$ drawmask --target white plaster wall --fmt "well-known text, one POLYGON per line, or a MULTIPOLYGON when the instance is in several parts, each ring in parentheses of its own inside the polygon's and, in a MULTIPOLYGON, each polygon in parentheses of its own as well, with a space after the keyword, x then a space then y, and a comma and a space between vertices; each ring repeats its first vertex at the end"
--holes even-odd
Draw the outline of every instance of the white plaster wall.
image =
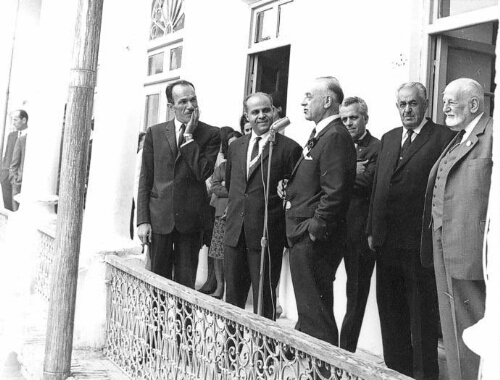
POLYGON ((192 81, 196 87, 201 113, 201 119, 209 124, 221 127, 230 125, 234 130, 239 130, 239 119, 242 114, 247 57, 248 35, 250 24, 250 12, 248 6, 241 1, 229 0, 208 1, 204 0, 185 0, 186 8, 185 34, 183 56, 183 78, 192 81))

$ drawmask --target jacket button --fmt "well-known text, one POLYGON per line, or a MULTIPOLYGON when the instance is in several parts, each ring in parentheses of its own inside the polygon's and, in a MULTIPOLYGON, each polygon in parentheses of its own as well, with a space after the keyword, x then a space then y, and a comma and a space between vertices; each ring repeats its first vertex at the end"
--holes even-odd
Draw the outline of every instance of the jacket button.
POLYGON ((245 197, 248 197, 248 195, 249 194, 245 193, 245 197))
POLYGON ((243 217, 244 215, 243 211, 242 213, 241 211, 240 216, 243 217))

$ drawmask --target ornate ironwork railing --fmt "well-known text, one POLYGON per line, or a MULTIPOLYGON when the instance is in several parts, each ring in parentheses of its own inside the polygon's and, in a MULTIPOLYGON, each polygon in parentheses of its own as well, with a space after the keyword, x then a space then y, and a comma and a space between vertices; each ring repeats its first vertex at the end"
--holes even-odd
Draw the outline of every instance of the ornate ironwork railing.
POLYGON ((402 380, 409 378, 379 365, 359 358, 355 355, 294 330, 278 324, 160 277, 125 259, 115 256, 107 256, 108 306, 106 356, 134 379, 162 380, 167 379, 352 379, 402 380))
POLYGON ((55 239, 52 233, 38 229, 37 234, 37 239, 35 247, 36 247, 38 254, 38 259, 36 275, 34 284, 35 290, 40 296, 48 302, 50 289, 50 274, 54 252, 54 243, 55 239))

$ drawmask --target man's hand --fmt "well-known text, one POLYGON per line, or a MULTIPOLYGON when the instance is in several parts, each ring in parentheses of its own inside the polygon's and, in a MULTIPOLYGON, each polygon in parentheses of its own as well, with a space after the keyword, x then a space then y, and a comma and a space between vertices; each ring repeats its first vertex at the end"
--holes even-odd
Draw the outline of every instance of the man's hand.
POLYGON ((286 195, 286 188, 288 181, 287 179, 284 179, 278 182, 277 191, 278 196, 282 199, 285 199, 286 195))
POLYGON ((371 235, 367 237, 368 243, 368 245, 371 251, 375 252, 375 250, 373 244, 373 238, 371 235))
POLYGON ((313 242, 316 241, 316 237, 313 236, 315 235, 312 235, 309 231, 309 236, 312 242, 313 240, 313 242))
POLYGON ((365 166, 368 162, 370 160, 366 160, 364 161, 358 161, 357 163, 356 174, 359 175, 364 173, 366 169, 366 166, 365 166))
POLYGON ((191 115, 191 118, 186 127, 185 134, 193 134, 198 125, 199 117, 199 108, 194 108, 194 109, 191 115))
POLYGON ((138 228, 137 233, 139 238, 143 244, 147 244, 151 243, 152 239, 152 231, 151 224, 147 223, 144 223, 138 226, 138 228))

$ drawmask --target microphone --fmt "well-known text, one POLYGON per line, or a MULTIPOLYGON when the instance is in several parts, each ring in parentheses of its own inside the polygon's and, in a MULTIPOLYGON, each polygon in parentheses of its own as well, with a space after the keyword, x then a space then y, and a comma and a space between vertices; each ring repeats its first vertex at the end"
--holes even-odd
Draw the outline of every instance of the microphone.
POLYGON ((272 124, 270 128, 271 132, 276 133, 277 133, 283 130, 290 125, 290 121, 288 117, 284 117, 276 121, 272 124))

